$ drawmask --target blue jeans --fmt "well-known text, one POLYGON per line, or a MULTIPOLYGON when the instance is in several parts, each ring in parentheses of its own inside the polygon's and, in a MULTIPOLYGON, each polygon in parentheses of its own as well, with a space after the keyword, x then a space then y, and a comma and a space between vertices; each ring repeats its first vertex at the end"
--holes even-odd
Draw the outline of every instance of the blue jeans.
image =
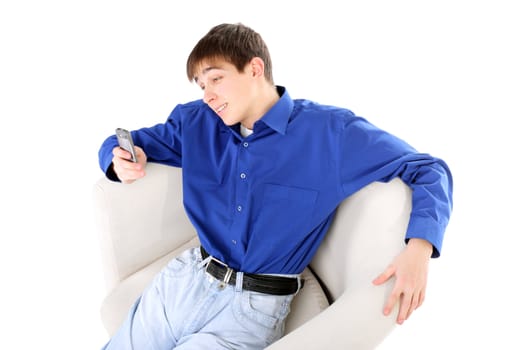
POLYGON ((133 305, 126 319, 119 329, 102 349, 106 350, 117 349, 153 350, 192 349, 262 349, 279 339, 283 335, 284 321, 289 312, 293 295, 277 296, 242 290, 242 273, 237 273, 236 286, 221 286, 219 281, 205 273, 206 264, 209 258, 203 261, 198 248, 192 248, 171 261, 155 278, 153 282, 133 305))

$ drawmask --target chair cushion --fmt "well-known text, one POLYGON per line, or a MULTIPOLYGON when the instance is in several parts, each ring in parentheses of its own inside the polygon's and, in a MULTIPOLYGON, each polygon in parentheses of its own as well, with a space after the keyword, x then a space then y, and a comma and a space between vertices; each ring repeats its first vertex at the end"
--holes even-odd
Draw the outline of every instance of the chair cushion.
POLYGON ((285 334, 287 334, 294 330, 326 309, 329 305, 328 299, 317 279, 308 267, 303 271, 302 276, 305 281, 303 287, 293 300, 291 306, 291 311, 287 318, 285 328, 285 334))
MULTIPOLYGON (((155 261, 146 267, 131 275, 122 281, 109 293, 103 301, 101 308, 101 315, 103 324, 109 335, 114 334, 127 315, 130 307, 135 301, 157 273, 172 259, 190 247, 198 246, 198 240, 195 238, 167 255, 155 261)), ((305 279, 304 286, 294 299, 291 306, 291 311, 287 319, 285 330, 286 334, 292 331, 327 308, 329 304, 328 300, 319 283, 310 270, 307 267, 303 274, 303 278, 305 279)))

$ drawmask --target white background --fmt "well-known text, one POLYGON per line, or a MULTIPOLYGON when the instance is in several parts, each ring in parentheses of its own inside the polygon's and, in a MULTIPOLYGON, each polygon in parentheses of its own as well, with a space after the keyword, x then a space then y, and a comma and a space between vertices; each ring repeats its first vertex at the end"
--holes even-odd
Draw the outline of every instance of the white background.
POLYGON ((4 1, 0 6, 0 116, 1 120, 0 223, 0 343, 1 349, 99 349, 107 339, 99 319, 99 306, 105 292, 92 210, 91 186, 102 174, 98 167, 97 153, 101 142, 119 126, 131 129, 164 121, 175 104, 202 97, 199 89, 185 79, 185 59, 195 43, 213 25, 224 22, 243 22, 263 34, 273 56, 275 83, 287 86, 292 96, 346 107, 406 140, 420 150, 447 160, 455 178, 455 207, 440 258, 432 261, 427 302, 386 340, 380 349, 470 349, 482 347, 504 349, 525 348, 523 337, 524 296, 522 247, 524 234, 523 127, 525 87, 524 12, 518 1, 339 1, 257 1, 20 1, 4 1))

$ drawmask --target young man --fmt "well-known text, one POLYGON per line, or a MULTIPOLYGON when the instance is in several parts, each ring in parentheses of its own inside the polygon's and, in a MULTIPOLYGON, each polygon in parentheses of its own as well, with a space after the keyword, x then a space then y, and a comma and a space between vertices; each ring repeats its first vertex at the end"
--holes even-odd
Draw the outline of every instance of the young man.
POLYGON ((203 99, 176 106, 166 122, 132 132, 138 159, 137 163, 129 162, 130 154, 118 147, 114 135, 106 139, 99 152, 100 166, 110 180, 130 183, 145 176, 147 161, 182 167, 184 202, 188 215, 198 234, 202 247, 188 250, 162 270, 133 306, 126 321, 106 345, 104 349, 262 349, 282 336, 283 324, 293 297, 300 288, 300 274, 313 257, 331 222, 337 206, 346 198, 373 181, 388 181, 398 176, 413 190, 413 207, 406 236, 406 247, 373 283, 380 284, 395 277, 395 285, 383 311, 388 315, 396 303, 400 303, 397 320, 401 325, 424 300, 429 258, 439 256, 443 238, 452 208, 452 177, 446 164, 440 159, 418 152, 408 144, 343 108, 321 105, 305 100, 293 100, 284 87, 274 85, 270 55, 264 42, 257 32, 241 24, 221 24, 211 29, 195 46, 187 61, 187 76, 203 90, 203 99))

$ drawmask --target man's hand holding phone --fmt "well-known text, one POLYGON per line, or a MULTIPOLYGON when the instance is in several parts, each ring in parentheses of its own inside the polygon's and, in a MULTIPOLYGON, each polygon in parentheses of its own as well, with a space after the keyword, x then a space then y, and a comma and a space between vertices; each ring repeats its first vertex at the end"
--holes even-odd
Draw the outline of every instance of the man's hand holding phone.
POLYGON ((147 158, 145 153, 141 148, 134 145, 131 135, 126 129, 118 128, 116 131, 117 138, 119 142, 119 145, 113 149, 113 170, 122 183, 128 184, 145 176, 145 170, 147 158))

